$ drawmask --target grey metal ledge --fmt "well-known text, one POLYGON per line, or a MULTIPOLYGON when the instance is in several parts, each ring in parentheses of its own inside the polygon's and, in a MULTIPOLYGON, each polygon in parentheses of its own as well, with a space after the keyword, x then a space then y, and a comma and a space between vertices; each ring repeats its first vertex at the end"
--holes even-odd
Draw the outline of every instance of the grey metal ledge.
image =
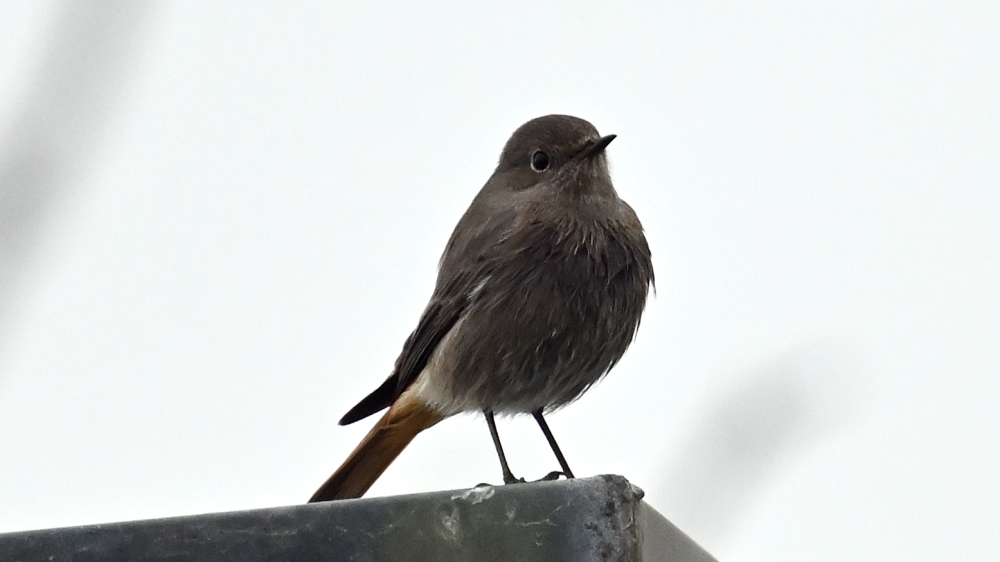
POLYGON ((296 506, 4 534, 0 534, 0 560, 7 561, 212 561, 423 561, 603 561, 698 562, 715 560, 642 500, 642 492, 619 475, 598 477, 379 498, 348 500, 296 506))

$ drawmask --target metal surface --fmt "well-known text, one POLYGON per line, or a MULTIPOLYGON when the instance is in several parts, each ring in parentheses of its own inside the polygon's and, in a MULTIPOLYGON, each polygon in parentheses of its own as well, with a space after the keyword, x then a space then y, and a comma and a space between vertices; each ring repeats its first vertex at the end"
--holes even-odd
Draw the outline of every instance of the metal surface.
POLYGON ((0 535, 0 561, 110 561, 143 560, 199 561, 220 560, 248 562, 271 560, 326 561, 573 561, 703 562, 715 560, 650 507, 641 502, 642 492, 619 475, 477 488, 468 490, 342 501, 248 511, 14 533, 0 535))

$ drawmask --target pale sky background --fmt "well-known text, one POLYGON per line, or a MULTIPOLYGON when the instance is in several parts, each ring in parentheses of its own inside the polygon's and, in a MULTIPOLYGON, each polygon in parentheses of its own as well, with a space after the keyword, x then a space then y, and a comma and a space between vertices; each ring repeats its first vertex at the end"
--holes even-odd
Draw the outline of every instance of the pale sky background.
MULTIPOLYGON (((427 6, 328 3, 104 3, 10 0, 0 4, 0 327, 0 532, 304 503, 373 423, 338 427, 339 416, 384 379, 431 292, 438 257, 457 219, 491 172, 504 142, 518 124, 549 112, 574 114, 619 137, 608 149, 615 185, 645 223, 659 282, 635 343, 607 380, 549 421, 577 475, 620 473, 647 491, 648 502, 722 560, 992 560, 1000 556, 1000 83, 1000 3, 985 2, 527 3, 431 3, 427 6)), ((382 495, 460 488, 501 477, 482 417, 464 415, 419 436, 370 492, 382 495)), ((500 428, 515 473, 534 479, 557 467, 531 417, 504 421, 500 428)))

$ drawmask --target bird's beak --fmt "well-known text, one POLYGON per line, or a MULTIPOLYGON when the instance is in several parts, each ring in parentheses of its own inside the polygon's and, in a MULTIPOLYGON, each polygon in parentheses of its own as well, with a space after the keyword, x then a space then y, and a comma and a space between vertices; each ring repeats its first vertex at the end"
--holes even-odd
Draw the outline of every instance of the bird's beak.
POLYGON ((584 151, 584 158, 591 158, 603 153, 605 149, 616 137, 616 135, 612 134, 600 138, 595 141, 588 147, 584 151))

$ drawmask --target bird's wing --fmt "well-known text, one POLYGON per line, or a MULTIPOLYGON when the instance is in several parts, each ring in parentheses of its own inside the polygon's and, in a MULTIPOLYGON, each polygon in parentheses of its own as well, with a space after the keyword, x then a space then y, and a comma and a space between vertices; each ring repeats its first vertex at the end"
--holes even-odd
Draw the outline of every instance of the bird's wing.
MULTIPOLYGON (((512 209, 491 214, 488 219, 472 228, 462 228, 462 221, 450 240, 443 259, 435 291, 416 328, 406 340, 393 372, 383 384, 353 407, 340 421, 341 426, 350 424, 390 406, 394 401, 421 373, 437 346, 460 318, 475 297, 475 288, 489 276, 495 256, 500 253, 500 247, 516 217, 512 209)), ((468 213, 463 222, 469 218, 468 213)))
POLYGON ((417 327, 408 337, 398 358, 393 372, 383 384, 353 407, 340 421, 340 425, 346 425, 362 419, 391 405, 395 400, 419 375, 439 343, 460 318, 469 301, 467 291, 463 291, 459 285, 467 285, 465 279, 455 279, 452 284, 455 287, 440 287, 422 315, 417 327))
POLYGON ((415 330, 407 339, 395 367, 395 373, 398 377, 396 391, 398 397, 420 374, 440 342, 458 321, 469 304, 469 274, 455 280, 430 302, 415 330))

